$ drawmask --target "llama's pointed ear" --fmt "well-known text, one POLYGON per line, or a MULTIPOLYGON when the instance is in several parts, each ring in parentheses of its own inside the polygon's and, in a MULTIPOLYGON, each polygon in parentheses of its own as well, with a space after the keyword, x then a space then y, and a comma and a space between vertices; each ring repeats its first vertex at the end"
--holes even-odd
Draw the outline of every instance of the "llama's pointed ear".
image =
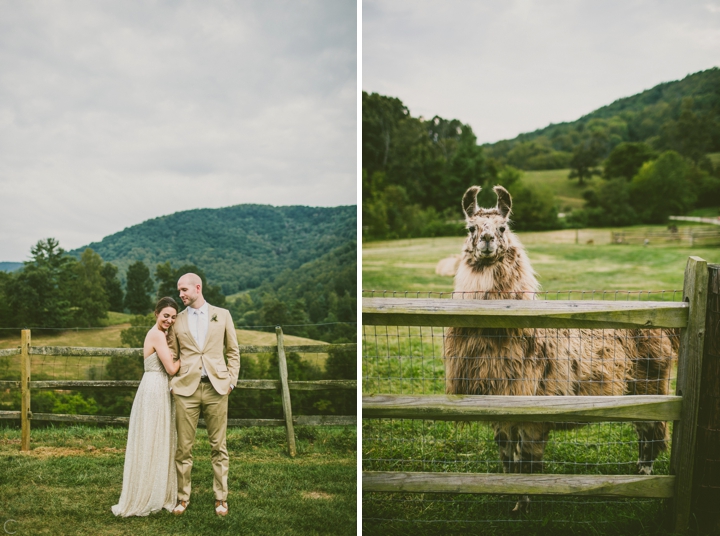
POLYGON ((471 186, 465 193, 463 197, 462 204, 463 210, 468 218, 472 217, 478 210, 477 201, 477 194, 481 191, 481 187, 477 186, 471 186))
POLYGON ((507 218, 511 212, 512 206, 512 199, 509 193, 506 189, 501 186, 497 185, 493 189, 496 194, 498 199, 497 206, 498 211, 502 214, 503 217, 507 218))

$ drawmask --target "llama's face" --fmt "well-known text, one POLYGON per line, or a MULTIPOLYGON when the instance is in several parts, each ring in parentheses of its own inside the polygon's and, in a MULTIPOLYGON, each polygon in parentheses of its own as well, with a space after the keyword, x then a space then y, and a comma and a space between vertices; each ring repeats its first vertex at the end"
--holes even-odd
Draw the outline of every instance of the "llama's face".
POLYGON ((494 208, 489 209, 477 208, 477 194, 481 187, 474 186, 467 190, 463 198, 463 209, 466 215, 466 225, 468 233, 464 248, 465 254, 473 264, 486 265, 501 260, 508 249, 510 233, 508 223, 508 218, 511 211, 512 201, 508 191, 497 185, 494 190, 498 197, 498 205, 494 208))
POLYGON ((478 264, 488 264, 501 259, 507 249, 508 243, 507 239, 508 227, 507 219, 493 209, 488 210, 483 209, 471 217, 466 218, 468 236, 465 242, 465 252, 478 264))

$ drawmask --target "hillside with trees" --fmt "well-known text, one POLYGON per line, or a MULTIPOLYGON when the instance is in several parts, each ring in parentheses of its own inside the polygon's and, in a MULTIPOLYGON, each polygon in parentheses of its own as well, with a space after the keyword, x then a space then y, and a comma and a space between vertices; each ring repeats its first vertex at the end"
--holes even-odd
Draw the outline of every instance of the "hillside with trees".
POLYGON ((708 154, 720 151, 720 69, 713 68, 617 101, 571 123, 559 124, 492 144, 478 145, 471 126, 457 119, 414 117, 399 98, 362 92, 363 203, 363 240, 462 235, 460 200, 470 184, 484 187, 478 199, 481 206, 495 206, 492 185, 502 184, 512 193, 515 230, 543 230, 570 227, 664 223, 670 214, 684 214, 696 208, 720 206, 720 168, 714 166, 708 154), (586 206, 559 220, 557 212, 570 210, 560 204, 551 188, 539 181, 522 181, 523 170, 568 169, 568 179, 577 182, 586 206), (597 175, 605 179, 589 181, 597 175))
MULTIPOLYGON (((356 238, 357 210, 356 206, 324 207, 251 205, 247 204, 215 209, 201 209, 179 212, 146 221, 109 236, 98 242, 87 245, 107 261, 118 267, 124 284, 124 277, 131 264, 141 261, 153 271, 156 265, 170 261, 174 265, 195 265, 201 267, 212 284, 220 286, 223 293, 227 295, 260 286, 264 281, 273 279, 285 269, 295 269, 356 238)), ((69 252, 78 257, 86 247, 69 252)))
POLYGON ((682 80, 663 83, 633 96, 619 99, 572 122, 553 124, 533 132, 521 134, 512 140, 504 140, 483 146, 488 156, 502 163, 526 170, 560 169, 573 167, 584 159, 599 162, 607 158, 613 149, 624 142, 643 142, 659 152, 672 150, 698 164, 708 153, 720 152, 720 71, 717 67, 689 75, 682 80))

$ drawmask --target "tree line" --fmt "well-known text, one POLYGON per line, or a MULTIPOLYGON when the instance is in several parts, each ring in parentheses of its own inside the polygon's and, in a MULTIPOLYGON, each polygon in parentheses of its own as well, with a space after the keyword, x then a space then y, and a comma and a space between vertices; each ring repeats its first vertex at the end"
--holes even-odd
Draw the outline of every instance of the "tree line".
POLYGON ((238 327, 268 326, 271 330, 277 325, 285 326, 285 333, 331 342, 350 342, 356 339, 356 241, 351 241, 296 269, 288 268, 272 279, 266 279, 260 287, 244 293, 229 304, 220 286, 209 283, 204 270, 193 264, 184 264, 174 267, 169 260, 156 265, 153 273, 143 261, 132 262, 124 275, 125 285, 123 289, 118 268, 90 248, 85 249, 79 259, 67 254, 53 237, 37 242, 31 249, 31 259, 15 272, 0 272, 0 328, 66 328, 103 326, 110 311, 132 314, 131 327, 123 331, 123 344, 132 347, 141 347, 147 329, 155 322, 152 312, 157 299, 167 295, 175 298, 181 310, 185 307, 178 298, 177 281, 186 272, 196 273, 203 281, 203 296, 212 305, 229 308, 238 327))
POLYGON ((585 206, 568 214, 566 224, 573 227, 600 226, 624 226, 642 223, 654 224, 665 223, 670 215, 683 215, 696 208, 720 206, 720 168, 715 168, 706 157, 694 160, 673 150, 658 152, 645 142, 624 142, 614 148, 601 167, 591 168, 593 174, 601 175, 604 180, 598 185, 584 191, 585 206))
POLYGON ((158 298, 164 296, 177 297, 176 282, 181 275, 188 272, 195 272, 203 279, 205 296, 213 305, 224 306, 225 298, 218 286, 208 285, 203 270, 190 263, 173 269, 170 262, 156 265, 155 279, 151 278, 150 269, 140 260, 130 265, 125 275, 126 287, 123 291, 116 265, 103 260, 101 256, 90 248, 86 248, 78 259, 68 254, 53 237, 38 241, 31 249, 31 260, 25 262, 21 269, 10 273, 0 271, 0 327, 11 328, 64 328, 101 326, 110 311, 140 315, 145 315, 152 311, 158 298))
POLYGON ((513 193, 516 228, 552 229, 557 226, 557 210, 554 205, 552 192, 539 186, 522 184, 520 170, 488 156, 483 148, 479 145, 470 125, 455 119, 413 117, 400 99, 372 93, 362 92, 362 188, 363 238, 367 240, 462 234, 464 226, 459 220, 461 216, 461 198, 469 185, 480 185, 483 189, 477 198, 481 206, 493 206, 497 202, 491 187, 500 183, 513 193))

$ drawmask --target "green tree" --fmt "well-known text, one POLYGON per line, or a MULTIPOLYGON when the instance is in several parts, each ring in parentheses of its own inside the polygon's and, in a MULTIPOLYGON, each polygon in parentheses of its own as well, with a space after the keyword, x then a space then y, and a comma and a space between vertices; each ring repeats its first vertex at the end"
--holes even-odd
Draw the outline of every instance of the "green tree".
POLYGON ((603 178, 610 180, 611 179, 620 177, 629 182, 637 173, 644 163, 657 157, 657 153, 647 144, 642 142, 626 142, 618 145, 613 149, 605 162, 603 172, 603 178))
POLYGON ((656 160, 645 163, 630 184, 630 199, 632 205, 643 223, 665 223, 670 215, 683 215, 693 206, 696 196, 693 185, 689 180, 692 170, 692 166, 675 151, 665 151, 656 160))
POLYGON ((79 262, 73 263, 74 278, 72 292, 72 303, 74 307, 76 321, 78 325, 90 327, 100 325, 100 320, 107 317, 109 302, 105 287, 105 279, 102 274, 103 264, 102 258, 88 247, 82 254, 79 262))
POLYGON ((141 261, 137 261, 129 266, 126 277, 127 285, 126 283, 125 308, 131 313, 137 315, 143 315, 153 310, 153 304, 150 294, 153 290, 153 284, 148 267, 141 261))
POLYGON ((150 313, 146 315, 137 315, 130 319, 131 327, 125 329, 121 331, 121 344, 126 347, 133 348, 142 348, 144 345, 144 341, 149 329, 155 324, 156 319, 153 313, 150 313))
POLYGON ((571 170, 568 176, 569 179, 577 178, 580 186, 584 185, 586 180, 595 175, 600 175, 601 171, 597 167, 599 164, 604 149, 602 139, 598 136, 591 136, 575 148, 570 163, 571 170))
POLYGON ((371 174, 377 171, 384 170, 387 166, 396 131, 399 123, 409 116, 408 110, 399 99, 380 95, 376 93, 369 94, 363 91, 362 96, 362 155, 363 167, 371 174))
POLYGON ((699 114, 694 111, 694 99, 690 97, 684 97, 681 104, 679 117, 674 121, 669 121, 664 124, 659 144, 675 151, 697 164, 707 153, 714 144, 712 139, 713 121, 707 114, 699 114))
POLYGON ((109 307, 109 311, 119 312, 123 312, 124 308, 124 295, 121 283, 117 276, 118 272, 118 268, 109 262, 104 264, 101 271, 104 281, 104 285, 105 291, 108 297, 109 307))
POLYGON ((638 222, 638 216, 630 203, 630 186, 625 178, 620 177, 603 182, 597 190, 589 189, 582 193, 586 201, 584 209, 571 211, 566 222, 576 227, 584 227, 623 226, 632 225, 638 222))
POLYGON ((194 273, 201 278, 203 287, 203 296, 210 304, 220 307, 225 307, 226 303, 226 298, 219 285, 209 285, 204 271, 193 264, 186 264, 176 269, 173 269, 170 261, 156 265, 155 276, 158 283, 157 299, 167 296, 175 298, 181 310, 185 307, 179 297, 177 286, 177 282, 181 276, 187 273, 194 273))
POLYGON ((9 273, 0 271, 0 327, 12 327, 16 325, 14 317, 15 317, 15 313, 11 308, 9 298, 13 291, 13 286, 14 276, 9 273))
POLYGON ((12 291, 7 295, 9 308, 13 313, 13 327, 69 327, 73 321, 73 312, 71 298, 74 259, 65 255, 65 251, 59 245, 58 241, 52 238, 38 241, 31 250, 32 260, 24 263, 24 267, 12 280, 12 291))
POLYGON ((549 188, 533 185, 521 185, 515 187, 511 197, 513 201, 511 218, 513 222, 513 228, 517 230, 526 230, 530 229, 543 230, 559 228, 558 213, 553 193, 549 188))

